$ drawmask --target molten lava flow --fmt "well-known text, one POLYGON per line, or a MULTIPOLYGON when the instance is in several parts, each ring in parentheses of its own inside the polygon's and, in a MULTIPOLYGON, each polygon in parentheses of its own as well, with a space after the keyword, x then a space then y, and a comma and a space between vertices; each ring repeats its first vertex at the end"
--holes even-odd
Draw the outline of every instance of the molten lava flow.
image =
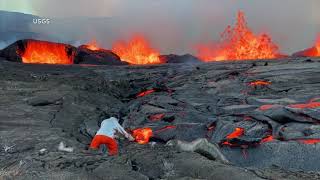
POLYGON ((267 81, 257 80, 259 81, 254 81, 249 83, 250 86, 255 86, 253 87, 260 86, 267 86, 273 84, 271 82, 267 81))
POLYGON ((300 139, 302 140, 298 140, 298 142, 305 144, 315 144, 320 143, 320 139, 300 139))
POLYGON ((42 41, 37 41, 29 40, 26 42, 25 51, 19 50, 18 54, 22 57, 23 64, 24 63, 28 63, 49 64, 73 64, 73 58, 72 56, 68 56, 67 51, 66 52, 67 49, 66 45, 57 43, 53 43, 42 41))
POLYGON ((289 105, 288 107, 300 109, 304 109, 308 108, 310 109, 319 108, 320 106, 320 102, 308 102, 310 103, 302 104, 297 104, 289 105))
POLYGON ((266 59, 273 59, 279 57, 278 46, 272 42, 271 38, 266 34, 257 35, 252 32, 248 26, 243 12, 239 11, 238 13, 237 20, 235 27, 228 26, 221 36, 221 41, 219 44, 211 45, 198 45, 198 57, 204 61, 211 61, 234 60, 243 60, 266 59))
POLYGON ((136 129, 132 131, 132 134, 135 139, 135 141, 139 143, 140 144, 147 144, 152 136, 153 134, 152 129, 150 128, 138 128, 140 129, 136 129))
POLYGON ((149 43, 144 37, 139 35, 135 35, 128 43, 119 41, 115 43, 112 49, 113 52, 120 56, 121 60, 127 62, 131 64, 137 64, 141 65, 146 64, 160 64, 161 62, 159 55, 160 56, 159 52, 152 48, 151 47, 149 43))
POLYGON ((230 134, 225 138, 230 139, 232 139, 237 138, 243 135, 244 135, 244 129, 242 128, 236 128, 235 131, 230 134))
POLYGON ((99 50, 100 48, 96 40, 93 40, 89 42, 86 46, 86 48, 90 50, 95 51, 99 50))
POLYGON ((140 93, 136 95, 137 99, 139 97, 143 97, 153 93, 156 91, 153 89, 149 89, 151 90, 147 90, 140 93))
POLYGON ((274 139, 272 135, 268 135, 267 137, 262 139, 260 143, 265 143, 273 141, 274 139))
POLYGON ((150 115, 148 118, 152 121, 157 121, 162 120, 165 116, 165 114, 153 114, 155 115, 150 115))
POLYGON ((270 109, 281 107, 281 105, 277 105, 267 104, 268 105, 263 105, 259 107, 259 110, 264 111, 266 111, 270 109))

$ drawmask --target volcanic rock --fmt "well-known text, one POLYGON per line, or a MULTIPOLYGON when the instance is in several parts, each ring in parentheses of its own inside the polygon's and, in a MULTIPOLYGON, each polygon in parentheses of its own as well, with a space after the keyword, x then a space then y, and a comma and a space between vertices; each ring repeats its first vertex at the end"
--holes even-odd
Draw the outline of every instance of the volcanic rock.
POLYGON ((129 63, 121 61, 120 57, 111 51, 102 49, 94 50, 92 50, 88 49, 86 45, 83 45, 79 47, 77 53, 75 57, 75 63, 78 64, 82 64, 101 65, 126 65, 129 63))
POLYGON ((269 66, 252 66, 252 61, 226 62, 219 62, 203 64, 171 64, 151 66, 111 66, 107 69, 103 66, 71 66, 12 63, 8 61, 0 61, 0 179, 104 179, 253 179, 319 179, 319 140, 320 136, 318 100, 320 62, 308 63, 301 59, 293 60, 268 60, 269 66), (154 135, 149 144, 142 145, 121 139, 119 141, 119 156, 109 157, 98 152, 94 153, 86 150, 97 130, 101 121, 112 116, 119 118, 122 125, 129 130, 146 127, 152 128, 154 135), (195 152, 181 152, 173 147, 164 146, 166 142, 172 140, 192 141, 199 138, 206 138, 211 142, 219 144, 223 154, 233 165, 220 163, 195 152), (257 80, 272 81, 271 85, 253 87, 248 83, 257 80), (74 152, 62 152, 57 149, 61 141, 73 148, 74 152), (39 153, 42 149, 46 149, 45 153, 39 153))

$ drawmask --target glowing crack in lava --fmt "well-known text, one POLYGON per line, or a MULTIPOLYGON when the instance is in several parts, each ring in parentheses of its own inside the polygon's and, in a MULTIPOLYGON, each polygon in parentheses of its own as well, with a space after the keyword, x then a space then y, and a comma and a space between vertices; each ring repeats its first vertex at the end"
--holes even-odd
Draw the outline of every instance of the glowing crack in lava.
POLYGON ((73 57, 68 55, 67 50, 67 46, 63 44, 46 42, 44 41, 40 41, 28 40, 26 43, 24 51, 19 50, 18 54, 22 57, 23 64, 24 63, 47 64, 73 64, 73 57))
POLYGON ((310 144, 308 145, 312 144, 315 144, 320 143, 320 139, 301 139, 297 141, 304 144, 310 144))
POLYGON ((233 139, 244 135, 244 129, 242 128, 237 128, 233 131, 235 132, 233 132, 226 137, 228 140, 231 139, 233 139))
POLYGON ((161 113, 162 114, 157 114, 151 115, 147 118, 149 118, 149 120, 154 121, 158 121, 162 120, 165 116, 165 114, 161 113))
POLYGON ((139 128, 132 131, 133 138, 134 137, 136 142, 140 144, 147 144, 152 136, 153 136, 153 133, 151 128, 139 128))
POLYGON ((308 102, 310 103, 302 104, 296 104, 290 105, 287 107, 299 109, 303 109, 310 108, 308 109, 320 108, 320 102, 308 102))
POLYGON ((90 50, 95 51, 100 50, 100 48, 96 40, 94 40, 90 41, 87 45, 86 43, 86 48, 90 50))
POLYGON ((160 54, 157 50, 153 49, 148 41, 143 36, 139 35, 134 35, 128 42, 120 41, 116 42, 113 46, 112 51, 118 55, 122 59, 120 60, 125 61, 131 64, 143 65, 146 64, 158 64, 162 63, 160 59, 160 54))
POLYGON ((140 93, 136 95, 136 98, 142 97, 146 96, 155 92, 155 90, 153 89, 149 89, 151 90, 148 90, 141 92, 140 93))
POLYGON ((208 45, 204 44, 197 46, 198 56, 201 60, 206 61, 212 61, 235 60, 245 60, 268 59, 273 59, 279 57, 280 55, 278 46, 273 42, 268 34, 262 34, 258 35, 254 34, 248 26, 243 12, 239 11, 237 17, 237 22, 235 27, 228 26, 224 32, 222 33, 220 42, 212 45, 208 45))
POLYGON ((268 136, 262 139, 260 143, 265 143, 270 142, 274 140, 273 136, 269 135, 268 136))
POLYGON ((272 84, 272 83, 268 81, 258 80, 256 81, 250 82, 249 85, 252 86, 256 87, 257 86, 267 86, 272 84))

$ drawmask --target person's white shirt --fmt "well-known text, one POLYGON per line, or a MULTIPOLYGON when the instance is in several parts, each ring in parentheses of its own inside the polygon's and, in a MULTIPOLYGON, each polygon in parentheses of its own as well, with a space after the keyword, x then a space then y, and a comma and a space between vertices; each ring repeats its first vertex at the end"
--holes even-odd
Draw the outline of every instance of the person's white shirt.
POLYGON ((118 132, 123 135, 130 140, 133 140, 133 138, 130 134, 125 131, 123 127, 119 124, 119 120, 117 118, 111 117, 111 118, 103 120, 101 124, 101 126, 99 130, 97 131, 96 135, 104 135, 112 138, 116 138, 115 137, 116 132, 118 132))

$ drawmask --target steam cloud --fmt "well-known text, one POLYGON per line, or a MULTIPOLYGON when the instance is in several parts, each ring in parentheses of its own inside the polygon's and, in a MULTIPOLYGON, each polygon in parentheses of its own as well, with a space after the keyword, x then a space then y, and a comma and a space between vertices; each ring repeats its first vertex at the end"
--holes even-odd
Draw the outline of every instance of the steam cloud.
POLYGON ((194 45, 200 42, 206 43, 210 40, 218 40, 220 34, 227 25, 234 23, 237 10, 243 10, 246 14, 249 25, 255 32, 266 32, 270 34, 275 42, 280 45, 282 51, 286 53, 291 53, 295 51, 310 47, 313 43, 318 32, 320 32, 320 12, 315 8, 320 6, 320 0, 278 0, 258 1, 236 0, 134 0, 61 0, 29 0, 38 16, 53 18, 52 25, 44 27, 32 27, 35 29, 44 33, 51 34, 60 40, 70 42, 81 41, 85 42, 95 37, 98 42, 106 48, 110 48, 113 41, 123 38, 125 39, 135 32, 139 32, 147 36, 155 47, 159 49, 163 53, 193 53, 194 45))

